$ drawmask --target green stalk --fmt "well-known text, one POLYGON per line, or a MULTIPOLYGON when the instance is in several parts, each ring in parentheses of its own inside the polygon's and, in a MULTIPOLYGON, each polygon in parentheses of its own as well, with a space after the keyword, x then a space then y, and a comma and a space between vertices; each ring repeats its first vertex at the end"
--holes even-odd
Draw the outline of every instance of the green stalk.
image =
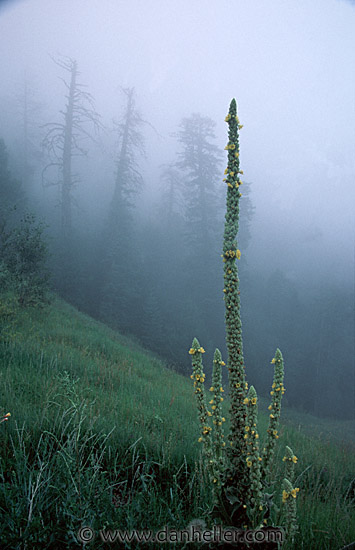
POLYGON ((225 307, 226 338, 228 353, 228 364, 230 391, 230 415, 231 419, 230 446, 230 455, 232 463, 235 467, 240 461, 245 449, 244 431, 246 415, 245 401, 247 390, 243 352, 242 329, 240 314, 240 299, 238 271, 236 260, 240 260, 241 253, 237 245, 237 236, 239 225, 239 202, 241 195, 239 188, 242 183, 240 179, 239 158, 239 131, 241 127, 237 114, 237 106, 234 98, 230 105, 229 113, 225 119, 229 126, 229 140, 225 149, 228 151, 228 164, 225 173, 225 180, 227 184, 227 209, 225 219, 223 250, 225 307))

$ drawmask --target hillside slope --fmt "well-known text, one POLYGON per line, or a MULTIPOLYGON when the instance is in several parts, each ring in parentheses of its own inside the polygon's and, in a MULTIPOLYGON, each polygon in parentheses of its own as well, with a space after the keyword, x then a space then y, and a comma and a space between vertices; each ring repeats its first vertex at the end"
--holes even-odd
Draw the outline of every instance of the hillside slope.
MULTIPOLYGON (((109 329, 59 299, 43 310, 19 310, 10 297, 2 300, 0 310, 1 334, 0 349, 1 404, 4 413, 11 412, 11 418, 1 426, 0 473, 1 548, 22 548, 25 540, 30 548, 78 548, 77 531, 80 525, 90 525, 96 532, 108 525, 129 529, 157 529, 164 525, 183 528, 194 518, 202 517, 208 508, 210 495, 199 458, 199 431, 191 381, 167 368, 164 363, 132 341, 109 329)), ((339 548, 355 539, 354 510, 354 449, 350 443, 349 424, 320 422, 322 432, 336 430, 337 439, 317 433, 317 419, 285 409, 286 423, 281 426, 275 468, 281 468, 285 444, 290 445, 298 457, 299 511, 300 530, 296 548, 339 548), (303 433, 308 424, 310 436, 303 433)), ((260 433, 266 433, 268 414, 260 412, 260 433)), ((127 549, 140 547, 137 543, 127 544, 127 549)), ((260 400, 266 412, 267 402, 260 400)), ((97 539, 94 548, 102 547, 97 539)))

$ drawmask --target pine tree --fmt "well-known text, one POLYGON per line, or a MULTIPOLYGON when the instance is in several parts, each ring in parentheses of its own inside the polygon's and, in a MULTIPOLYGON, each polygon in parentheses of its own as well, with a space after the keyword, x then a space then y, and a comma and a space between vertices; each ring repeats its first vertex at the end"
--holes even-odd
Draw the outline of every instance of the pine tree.
POLYGON ((196 247, 201 254, 217 246, 218 231, 217 221, 219 213, 215 206, 218 201, 218 194, 217 185, 219 181, 222 158, 222 152, 215 144, 215 122, 208 117, 203 117, 199 114, 194 114, 189 117, 183 119, 176 135, 181 147, 176 165, 182 173, 184 184, 184 200, 186 239, 193 254, 197 252, 196 247))
POLYGON ((87 151, 84 147, 83 142, 88 139, 94 140, 92 130, 95 134, 101 126, 100 119, 94 108, 94 102, 91 95, 78 80, 80 75, 77 63, 74 59, 64 57, 54 61, 57 65, 69 74, 69 82, 62 80, 67 90, 65 110, 60 112, 62 120, 45 124, 46 133, 43 144, 48 153, 50 161, 42 172, 43 185, 48 186, 56 185, 59 189, 60 222, 59 232, 52 226, 56 236, 54 270, 54 285, 66 298, 75 301, 76 297, 81 286, 81 277, 79 276, 81 265, 79 258, 80 254, 80 248, 76 240, 75 229, 73 222, 74 190, 75 185, 80 181, 78 175, 74 173, 74 157, 87 155, 87 151))
POLYGON ((43 106, 36 98, 36 92, 32 84, 26 75, 19 92, 16 96, 20 133, 17 141, 20 157, 16 163, 19 177, 27 190, 33 186, 36 167, 36 163, 40 162, 42 155, 40 148, 40 137, 38 133, 40 125, 41 110, 43 106))
POLYGON ((73 189, 79 178, 73 172, 73 156, 86 155, 87 151, 83 147, 83 140, 88 138, 93 140, 90 128, 96 132, 101 125, 99 117, 94 108, 94 102, 91 94, 83 89, 83 85, 79 83, 78 78, 80 74, 76 60, 65 57, 54 61, 58 66, 70 74, 69 83, 63 79, 67 92, 65 109, 61 113, 63 119, 59 122, 52 122, 45 124, 46 134, 43 143, 49 154, 50 161, 43 170, 43 180, 46 185, 59 185, 60 191, 61 226, 62 236, 66 246, 70 245, 72 233, 73 189), (53 178, 52 169, 57 169, 59 178, 53 178), (49 173, 52 174, 49 181, 49 173))
POLYGON ((183 119, 176 134, 180 147, 176 166, 180 171, 183 184, 182 191, 184 223, 184 256, 181 260, 180 266, 181 278, 179 284, 185 297, 180 306, 184 311, 184 325, 189 324, 189 330, 194 331, 199 328, 202 339, 215 345, 214 330, 215 325, 219 325, 223 318, 223 309, 217 298, 220 285, 219 241, 222 225, 222 204, 220 200, 220 181, 221 165, 223 153, 215 143, 215 123, 210 117, 204 117, 199 114, 193 114, 189 117, 183 119))
POLYGON ((125 112, 121 121, 116 124, 119 145, 117 157, 115 183, 113 195, 110 205, 103 238, 101 266, 99 277, 100 294, 99 315, 110 323, 124 331, 134 333, 139 322, 139 313, 141 300, 140 285, 141 258, 138 252, 133 212, 136 198, 143 186, 143 178, 140 171, 141 159, 145 156, 143 135, 141 129, 145 123, 135 105, 135 93, 134 88, 122 89, 126 100, 125 112))

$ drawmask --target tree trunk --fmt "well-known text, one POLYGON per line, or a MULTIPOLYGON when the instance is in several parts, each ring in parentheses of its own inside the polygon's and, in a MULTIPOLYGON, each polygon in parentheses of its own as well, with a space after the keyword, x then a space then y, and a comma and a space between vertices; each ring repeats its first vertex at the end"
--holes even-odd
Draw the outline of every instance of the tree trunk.
POLYGON ((71 68, 71 79, 69 89, 68 101, 65 114, 65 128, 64 133, 63 156, 62 175, 63 175, 61 199, 61 221, 63 236, 65 240, 68 240, 71 234, 72 228, 72 211, 71 213, 72 201, 71 192, 73 183, 72 180, 72 169, 71 165, 72 161, 73 118, 74 102, 76 88, 77 68, 77 63, 74 61, 71 68))

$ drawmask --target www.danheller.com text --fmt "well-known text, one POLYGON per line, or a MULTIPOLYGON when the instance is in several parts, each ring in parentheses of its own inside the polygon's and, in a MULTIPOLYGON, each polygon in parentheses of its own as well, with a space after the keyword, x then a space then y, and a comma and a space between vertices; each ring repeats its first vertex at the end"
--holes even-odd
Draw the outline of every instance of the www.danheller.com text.
POLYGON ((182 530, 177 530, 167 526, 154 532, 151 530, 133 530, 129 531, 116 529, 104 529, 97 531, 88 526, 81 527, 77 534, 78 540, 83 543, 89 543, 99 536, 102 542, 112 543, 117 542, 129 542, 136 541, 144 543, 152 542, 163 543, 196 542, 202 543, 219 542, 232 543, 263 542, 277 542, 282 543, 284 540, 284 533, 282 529, 276 528, 265 528, 257 530, 248 530, 228 528, 224 528, 221 526, 214 526, 211 530, 205 529, 202 530, 200 526, 191 525, 188 529, 182 530))

